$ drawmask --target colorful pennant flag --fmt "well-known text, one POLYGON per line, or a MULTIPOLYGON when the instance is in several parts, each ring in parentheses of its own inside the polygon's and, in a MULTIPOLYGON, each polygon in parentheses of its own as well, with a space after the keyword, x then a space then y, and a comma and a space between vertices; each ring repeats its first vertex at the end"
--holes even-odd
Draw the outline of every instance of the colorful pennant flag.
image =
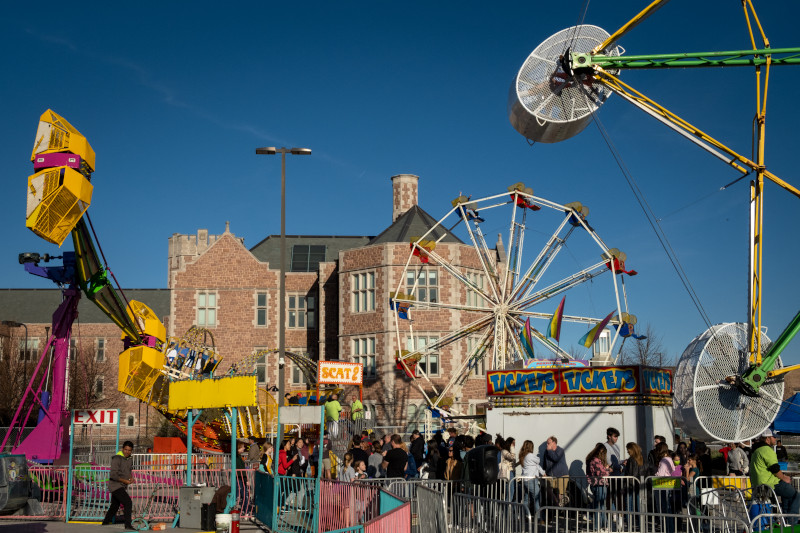
POLYGON ((548 330, 549 331, 548 336, 555 339, 558 342, 560 342, 560 333, 562 321, 565 302, 565 295, 561 301, 557 309, 553 315, 550 322, 548 330))
POLYGON ((581 344, 587 348, 591 347, 594 342, 598 339, 601 332, 605 328, 612 317, 615 311, 612 311, 599 323, 588 332, 579 340, 579 344, 581 344))
POLYGON ((525 326, 520 331, 519 335, 522 346, 527 354, 529 358, 534 358, 534 352, 532 342, 532 337, 530 323, 530 319, 528 318, 525 323, 525 326))

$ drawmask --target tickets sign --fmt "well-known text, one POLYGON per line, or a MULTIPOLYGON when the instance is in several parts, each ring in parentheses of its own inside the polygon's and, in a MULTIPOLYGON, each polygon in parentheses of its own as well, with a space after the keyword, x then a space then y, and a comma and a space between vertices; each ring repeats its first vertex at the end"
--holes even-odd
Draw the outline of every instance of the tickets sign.
POLYGON ((633 366, 612 367, 561 368, 541 369, 503 370, 487 372, 487 395, 492 396, 551 395, 639 394, 656 395, 668 395, 672 393, 672 372, 667 369, 633 366))
POLYGON ((119 410, 115 409, 103 409, 99 410, 73 410, 73 421, 74 425, 85 424, 116 425, 119 420, 119 410))
POLYGON ((318 365, 318 384, 325 384, 352 385, 362 385, 363 381, 363 365, 360 363, 355 363, 332 361, 319 361, 318 365))

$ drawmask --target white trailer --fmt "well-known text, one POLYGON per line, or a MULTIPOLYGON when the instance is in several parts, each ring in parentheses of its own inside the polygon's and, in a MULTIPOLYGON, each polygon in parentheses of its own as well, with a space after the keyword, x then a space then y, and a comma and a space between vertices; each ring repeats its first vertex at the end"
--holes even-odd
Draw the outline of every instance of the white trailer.
POLYGON ((654 445, 654 435, 663 435, 671 446, 674 431, 672 419, 672 373, 667 369, 632 366, 619 367, 601 367, 506 370, 489 372, 487 376, 487 389, 491 408, 487 411, 486 430, 493 435, 500 433, 504 438, 514 437, 518 451, 525 440, 532 440, 535 450, 541 453, 548 438, 554 435, 565 452, 571 476, 585 476, 585 457, 598 442, 606 442, 606 428, 613 427, 620 431, 618 443, 624 459, 626 443, 633 441, 640 445, 645 455, 654 445))

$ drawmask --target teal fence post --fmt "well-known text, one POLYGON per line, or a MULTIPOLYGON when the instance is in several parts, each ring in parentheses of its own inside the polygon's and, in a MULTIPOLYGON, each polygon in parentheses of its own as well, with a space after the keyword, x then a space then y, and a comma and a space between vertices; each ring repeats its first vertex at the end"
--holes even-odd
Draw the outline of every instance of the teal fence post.
POLYGON ((238 454, 237 445, 237 435, 238 409, 232 406, 231 410, 230 421, 232 430, 231 431, 231 489, 227 499, 225 510, 224 513, 230 513, 231 509, 236 505, 237 497, 237 486, 236 481, 237 477, 236 460, 236 455, 238 454))
POLYGON ((70 436, 70 445, 68 469, 67 499, 65 517, 65 522, 69 522, 71 509, 72 497, 73 471, 73 450, 74 428, 74 409, 71 413, 70 436))

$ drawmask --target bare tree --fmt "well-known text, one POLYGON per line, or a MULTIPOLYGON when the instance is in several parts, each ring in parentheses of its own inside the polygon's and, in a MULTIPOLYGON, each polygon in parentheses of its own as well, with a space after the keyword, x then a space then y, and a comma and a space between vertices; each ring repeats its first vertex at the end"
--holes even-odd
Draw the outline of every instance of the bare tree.
POLYGON ((25 378, 28 373, 25 366, 30 364, 19 357, 19 350, 15 348, 19 346, 20 338, 12 335, 2 335, 0 339, 0 381, 3 385, 0 389, 0 425, 7 426, 10 422, 21 400, 26 387, 25 378))
POLYGON ((626 342, 620 358, 620 364, 628 364, 658 367, 666 367, 675 365, 674 358, 667 355, 664 348, 662 337, 656 333, 655 329, 648 323, 645 327, 643 332, 638 330, 639 335, 643 335, 647 338, 642 339, 628 338, 626 342))
POLYGON ((118 407, 119 397, 116 390, 116 376, 113 368, 108 359, 98 360, 94 343, 86 339, 80 339, 84 342, 80 342, 70 351, 69 372, 69 409, 113 408, 118 407))

